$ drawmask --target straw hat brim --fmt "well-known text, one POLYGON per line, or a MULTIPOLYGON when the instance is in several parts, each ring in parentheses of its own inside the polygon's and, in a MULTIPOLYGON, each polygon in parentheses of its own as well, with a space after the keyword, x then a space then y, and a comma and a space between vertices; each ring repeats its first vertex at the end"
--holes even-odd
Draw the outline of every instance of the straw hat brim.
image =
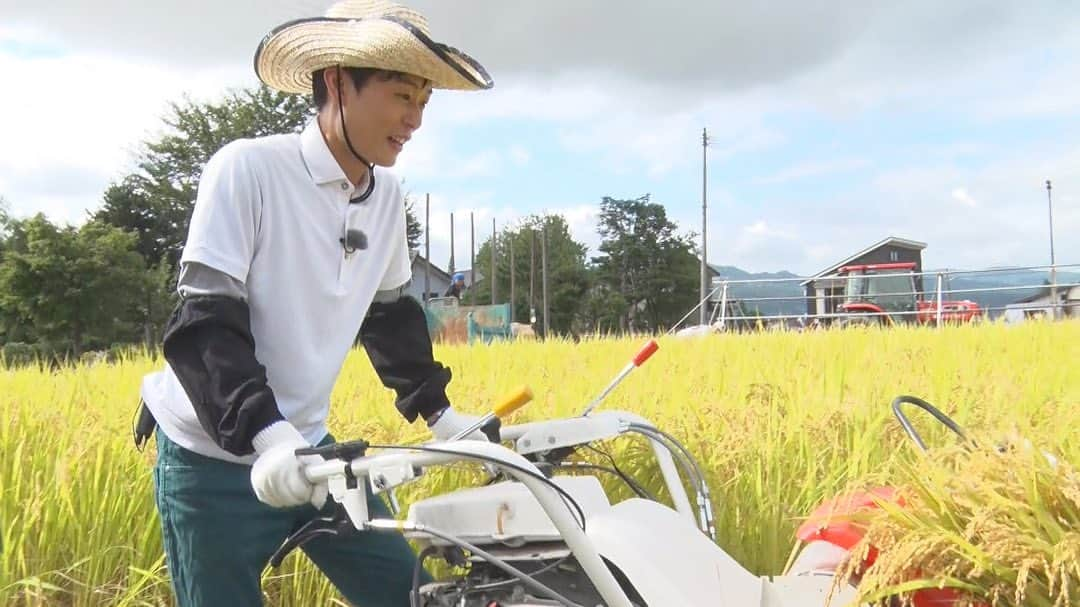
POLYGON ((312 74, 318 70, 337 66, 381 69, 415 75, 430 81, 434 89, 477 90, 492 88, 494 82, 481 65, 463 52, 431 40, 425 33, 408 21, 391 17, 372 19, 350 19, 319 17, 288 22, 270 32, 258 47, 253 61, 257 76, 270 87, 287 93, 310 94, 312 90, 312 74))

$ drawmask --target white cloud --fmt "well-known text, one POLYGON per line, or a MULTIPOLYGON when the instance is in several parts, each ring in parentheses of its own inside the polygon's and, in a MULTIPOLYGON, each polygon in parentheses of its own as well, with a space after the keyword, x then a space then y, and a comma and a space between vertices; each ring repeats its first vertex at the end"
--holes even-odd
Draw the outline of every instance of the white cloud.
POLYGON ((749 235, 757 237, 760 236, 767 236, 776 233, 770 229, 765 221, 758 221, 751 225, 743 228, 744 232, 749 235))
POLYGON ((38 28, 24 25, 0 24, 0 53, 25 58, 36 58, 59 55, 64 53, 65 47, 61 41, 38 28))
MULTIPOLYGON (((596 221, 599 211, 598 206, 586 204, 555 204, 541 211, 529 212, 508 206, 498 206, 491 191, 477 193, 431 194, 431 258, 435 264, 446 268, 450 255, 450 213, 454 213, 454 234, 455 268, 468 268, 470 256, 470 212, 475 226, 475 244, 477 248, 490 238, 493 217, 497 231, 518 226, 528 216, 546 213, 562 215, 566 219, 572 238, 586 246, 593 255, 601 240, 596 230, 596 221)), ((423 225, 423 207, 422 196, 416 210, 418 217, 423 225)), ((421 236, 421 250, 424 246, 424 240, 421 236)))
POLYGON ((805 246, 805 251, 808 263, 813 265, 813 267, 821 267, 826 264, 841 258, 842 256, 832 245, 825 243, 813 243, 805 246))
POLYGON ((531 156, 528 150, 523 146, 515 144, 510 147, 509 156, 512 162, 519 167, 525 166, 530 161, 531 156))
POLYGON ((1080 233, 1080 196, 1071 192, 1080 192, 1080 148, 1073 144, 1035 142, 1011 151, 1009 155, 971 166, 941 163, 929 156, 923 164, 881 170, 868 188, 817 198, 765 201, 759 205, 735 204, 726 206, 724 216, 710 221, 710 262, 760 271, 782 269, 809 275, 889 235, 905 237, 928 243, 923 259, 927 267, 977 268, 1047 264, 1049 257, 1049 234, 1045 180, 1048 176, 1054 180, 1054 218, 1056 258, 1061 263, 1080 263, 1080 241, 1067 235, 1080 233), (974 208, 956 198, 975 201, 974 208))
MULTIPOLYGON (((640 173, 666 188, 680 169, 700 166, 700 128, 707 126, 713 139, 709 163, 773 152, 798 160, 801 146, 828 139, 828 124, 953 111, 989 122, 1020 117, 1075 123, 1080 82, 1072 75, 1080 49, 1077 3, 1024 4, 920 1, 887 5, 854 1, 784 6, 697 2, 680 5, 680 19, 656 19, 670 10, 658 0, 631 3, 597 0, 564 11, 559 5, 472 0, 455 3, 415 0, 428 13, 437 37, 468 51, 492 69, 497 88, 481 93, 438 92, 422 128, 403 153, 397 172, 435 192, 432 214, 471 208, 484 218, 507 222, 524 210, 499 207, 500 192, 458 192, 472 179, 524 167, 541 171, 548 161, 539 150, 503 143, 462 156, 460 138, 472 125, 497 126, 508 123, 556 134, 576 163, 599 173, 640 173)), ((125 173, 135 144, 160 128, 167 102, 188 91, 198 98, 219 96, 228 87, 254 84, 249 58, 262 34, 285 19, 319 13, 331 0, 267 0, 253 13, 249 3, 161 0, 153 2, 56 0, 48 3, 8 2, 0 35, 0 72, 27 94, 0 95, 0 191, 21 214, 43 209, 66 221, 97 205, 107 181, 125 173)), ((874 167, 877 173, 867 186, 854 185, 818 199, 744 201, 724 198, 710 186, 710 260, 753 268, 813 271, 894 231, 932 243, 927 255, 956 264, 1014 263, 1039 258, 1046 231, 1045 192, 1034 192, 1045 178, 1054 178, 1058 258, 1080 260, 1080 217, 1070 191, 1080 191, 1075 130, 1011 151, 1011 141, 980 135, 977 143, 949 140, 950 133, 933 133, 935 143, 915 151, 925 159, 908 165, 876 157, 872 164, 840 141, 838 159, 805 159, 770 175, 745 174, 746 182, 780 184, 874 167)), ((580 218, 571 223, 576 236, 588 241, 588 205, 553 204, 580 218)), ((673 204, 672 213, 696 228, 695 204, 673 204)), ((447 218, 433 222, 433 240, 448 248, 447 218)))
POLYGON ((524 119, 548 122, 575 121, 601 116, 610 107, 612 94, 622 87, 609 80, 598 80, 589 76, 569 74, 554 81, 545 81, 513 79, 498 83, 493 90, 478 92, 437 91, 432 98, 429 113, 438 116, 438 120, 458 124, 472 124, 504 119, 524 119))
POLYGON ((759 218, 743 225, 733 225, 729 223, 734 218, 726 217, 724 222, 711 221, 710 229, 708 258, 711 263, 723 265, 734 265, 749 271, 775 271, 792 268, 790 259, 802 257, 807 245, 792 227, 784 224, 774 225, 768 220, 759 218), (777 265, 776 260, 786 260, 783 264, 777 265))
MULTIPOLYGON (((408 3, 428 15, 435 38, 465 50, 487 66, 498 83, 521 76, 540 81, 572 71, 613 74, 674 87, 690 96, 703 92, 731 91, 778 83, 855 56, 885 80, 892 73, 906 79, 912 72, 947 71, 959 65, 993 64, 995 58, 1040 42, 1074 37, 1077 14, 1075 3, 998 3, 967 0, 946 3, 924 0, 901 3, 872 3, 850 0, 823 3, 757 4, 701 1, 681 3, 675 15, 663 0, 595 0, 570 6, 490 0, 414 0, 408 3)), ((91 7, 81 0, 54 0, 48 3, 10 2, 4 7, 5 23, 47 27, 75 47, 157 59, 173 64, 202 65, 223 62, 247 63, 262 35, 285 20, 322 14, 330 0, 265 0, 257 4, 203 0, 160 0, 135 4, 129 0, 100 0, 91 7)))
POLYGON ((503 157, 497 149, 489 149, 467 156, 462 156, 454 152, 452 146, 437 139, 418 139, 414 137, 400 157, 393 170, 407 180, 433 182, 447 182, 496 176, 502 171, 505 163, 503 157))
POLYGON ((222 96, 228 83, 242 80, 228 69, 165 71, 159 66, 105 55, 44 53, 24 58, 0 51, 0 70, 8 83, 18 83, 18 94, 0 94, 0 116, 6 117, 1 128, 6 145, 0 146, 0 188, 18 216, 44 211, 50 218, 81 221, 87 209, 96 207, 109 180, 119 178, 129 168, 139 142, 159 129, 169 101, 178 99, 186 91, 196 98, 222 96), (63 196, 56 196, 56 188, 64 189, 63 196), (79 191, 71 190, 78 183, 79 191))
POLYGON ((430 121, 425 120, 425 126, 415 132, 399 156, 393 170, 397 174, 402 176, 407 180, 416 180, 434 177, 440 174, 448 161, 453 159, 443 141, 441 132, 436 128, 429 126, 430 121))
POLYGON ((951 195, 954 200, 963 205, 972 208, 977 207, 978 205, 977 201, 969 194, 966 188, 953 188, 951 195))
POLYGON ((572 238, 586 247, 590 254, 596 254, 602 238, 597 231, 600 208, 595 205, 582 204, 562 207, 556 207, 550 210, 551 214, 560 214, 566 219, 572 238))
POLYGON ((776 246, 779 241, 795 242, 797 238, 789 229, 771 227, 767 221, 759 219, 751 224, 742 227, 739 236, 734 245, 734 251, 742 253, 750 253, 776 246))
MULTIPOLYGON (((609 98, 609 108, 602 118, 589 119, 560 129, 559 142, 574 154, 597 154, 607 166, 618 172, 628 173, 643 168, 649 178, 664 177, 675 169, 687 166, 701 166, 701 129, 712 121, 709 116, 721 115, 731 103, 716 103, 695 111, 647 114, 637 107, 628 107, 615 95, 609 98)), ((782 142, 785 138, 751 114, 736 122, 715 119, 717 126, 709 128, 710 145, 708 154, 710 163, 724 160, 737 154, 766 149, 782 142)))
MULTIPOLYGON (((451 225, 451 213, 453 216, 455 269, 468 268, 470 255, 471 218, 477 246, 486 239, 486 234, 490 232, 490 219, 494 212, 492 202, 494 197, 491 192, 473 192, 475 193, 449 195, 441 193, 431 193, 431 213, 430 236, 431 258, 436 265, 446 268, 450 257, 451 225)), ((416 211, 423 227, 423 210, 421 206, 416 211)), ((420 247, 424 246, 423 236, 420 247)))
POLYGON ((499 172, 502 166, 502 157, 496 150, 488 149, 469 157, 464 158, 452 163, 449 172, 454 176, 462 178, 481 177, 487 177, 495 175, 499 172))
POLYGON ((867 167, 872 163, 864 158, 840 158, 840 159, 821 161, 810 161, 794 165, 775 174, 755 179, 755 183, 768 184, 778 184, 803 179, 859 170, 867 167))

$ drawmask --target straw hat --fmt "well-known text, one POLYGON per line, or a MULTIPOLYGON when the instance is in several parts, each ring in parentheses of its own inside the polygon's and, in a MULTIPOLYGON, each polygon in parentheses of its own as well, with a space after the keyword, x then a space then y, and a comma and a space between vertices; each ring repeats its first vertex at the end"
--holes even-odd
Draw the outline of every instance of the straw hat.
POLYGON ((487 89, 493 87, 493 81, 481 65, 463 52, 432 40, 425 17, 414 10, 386 0, 344 0, 333 5, 323 17, 299 19, 282 24, 269 33, 260 44, 255 54, 254 63, 256 74, 268 86, 287 93, 311 94, 313 72, 335 66, 376 68, 406 73, 430 80, 434 88, 465 90, 487 89))

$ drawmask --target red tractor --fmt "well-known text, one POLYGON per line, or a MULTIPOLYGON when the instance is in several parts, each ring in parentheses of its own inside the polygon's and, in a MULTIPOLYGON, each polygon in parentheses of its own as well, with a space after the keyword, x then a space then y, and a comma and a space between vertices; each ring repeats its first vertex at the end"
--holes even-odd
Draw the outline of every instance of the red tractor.
MULTIPOLYGON (((844 302, 837 307, 840 324, 872 324, 891 325, 899 323, 935 324, 938 317, 938 304, 936 300, 927 301, 919 298, 920 290, 916 284, 915 262, 894 263, 844 266, 838 271, 838 275, 846 278, 844 293, 844 302)), ((978 303, 968 300, 941 302, 941 318, 943 322, 956 323, 971 322, 981 317, 982 311, 978 303)))

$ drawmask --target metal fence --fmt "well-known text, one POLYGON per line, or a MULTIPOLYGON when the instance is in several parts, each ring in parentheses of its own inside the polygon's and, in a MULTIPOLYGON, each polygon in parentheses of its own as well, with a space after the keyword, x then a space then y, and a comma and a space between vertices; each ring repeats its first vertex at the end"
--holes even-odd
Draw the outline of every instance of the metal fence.
POLYGON ((842 285, 849 277, 839 275, 808 277, 743 280, 713 279, 713 290, 670 330, 675 332, 704 305, 708 306, 711 329, 734 330, 769 328, 803 329, 840 324, 875 322, 890 324, 898 322, 939 326, 948 323, 1003 319, 1007 322, 1018 322, 1037 316, 1051 319, 1080 318, 1080 264, 1058 264, 1053 266, 1032 266, 979 269, 950 269, 927 272, 893 273, 889 277, 912 277, 916 284, 915 293, 910 290, 873 294, 881 300, 911 301, 914 294, 914 306, 906 305, 882 312, 861 312, 857 315, 838 309, 845 300, 842 285), (833 293, 808 295, 805 284, 814 281, 834 283, 833 293), (810 312, 811 300, 826 311, 810 312))

